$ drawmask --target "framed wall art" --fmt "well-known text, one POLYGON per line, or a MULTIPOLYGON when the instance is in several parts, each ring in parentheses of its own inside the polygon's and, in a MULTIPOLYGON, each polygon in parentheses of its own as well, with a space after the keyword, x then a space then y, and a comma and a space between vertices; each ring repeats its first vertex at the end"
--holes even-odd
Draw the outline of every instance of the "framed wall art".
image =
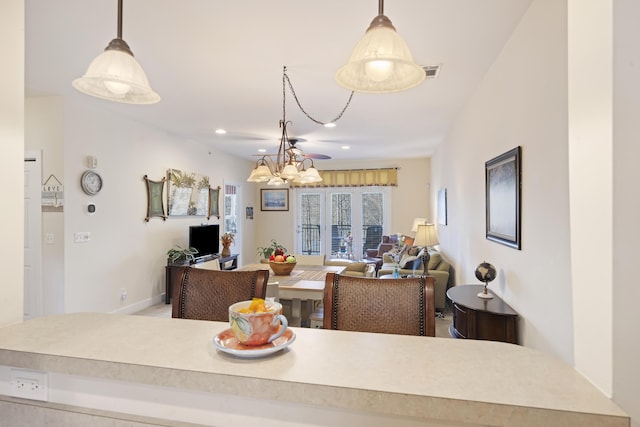
POLYGON ((485 163, 486 211, 486 238, 519 250, 521 249, 521 147, 519 146, 490 160, 485 163))
POLYGON ((207 216, 209 213, 209 192, 210 186, 208 177, 175 169, 169 169, 167 172, 168 192, 168 216, 207 216))
POLYGON ((447 192, 446 188, 438 190, 437 210, 438 214, 438 223, 442 225, 447 225, 447 192))
POLYGON ((163 193, 166 177, 164 177, 158 181, 150 180, 146 174, 143 178, 145 182, 147 193, 147 205, 145 221, 148 222, 153 217, 160 217, 165 221, 167 217, 165 214, 163 199, 163 193))
POLYGON ((215 215, 218 219, 220 218, 219 207, 219 195, 221 187, 219 186, 215 188, 209 187, 209 208, 208 215, 207 219, 215 215))
POLYGON ((261 211, 289 211, 289 189, 261 189, 261 211))

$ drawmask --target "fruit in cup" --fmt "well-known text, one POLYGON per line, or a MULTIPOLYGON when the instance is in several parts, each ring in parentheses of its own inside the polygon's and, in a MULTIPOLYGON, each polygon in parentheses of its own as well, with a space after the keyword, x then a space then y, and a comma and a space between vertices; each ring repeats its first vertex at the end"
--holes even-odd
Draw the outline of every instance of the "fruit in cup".
POLYGON ((295 263, 296 261, 295 257, 294 257, 290 255, 286 258, 286 262, 289 263, 295 263))
POLYGON ((284 256, 282 255, 276 255, 274 259, 275 262, 284 262, 285 260, 284 256))

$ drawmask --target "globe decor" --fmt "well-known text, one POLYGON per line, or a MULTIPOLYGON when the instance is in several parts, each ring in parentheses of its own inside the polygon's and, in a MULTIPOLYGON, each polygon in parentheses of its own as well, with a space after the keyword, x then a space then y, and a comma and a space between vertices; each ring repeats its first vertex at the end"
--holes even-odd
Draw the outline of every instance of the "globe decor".
POLYGON ((492 299, 493 295, 488 293, 487 288, 489 282, 493 281, 496 277, 496 271, 495 267, 491 264, 485 261, 478 265, 475 270, 475 274, 476 278, 484 283, 484 287, 483 292, 480 292, 477 296, 481 298, 492 299))

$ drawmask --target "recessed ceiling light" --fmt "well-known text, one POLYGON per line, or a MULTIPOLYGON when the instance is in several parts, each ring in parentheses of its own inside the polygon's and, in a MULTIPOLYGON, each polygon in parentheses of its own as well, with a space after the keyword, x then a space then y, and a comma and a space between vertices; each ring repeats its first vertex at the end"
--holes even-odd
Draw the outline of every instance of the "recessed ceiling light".
POLYGON ((225 134, 228 132, 224 129, 216 129, 215 132, 217 134, 225 134))
POLYGON ((257 152, 264 153, 268 150, 261 148, 257 150, 259 151, 257 152))
POLYGON ((343 150, 349 150, 350 148, 350 146, 345 145, 341 147, 343 150))
POLYGON ((326 123, 325 122, 324 127, 329 128, 331 128, 336 127, 336 123, 334 122, 328 122, 330 123, 326 123))

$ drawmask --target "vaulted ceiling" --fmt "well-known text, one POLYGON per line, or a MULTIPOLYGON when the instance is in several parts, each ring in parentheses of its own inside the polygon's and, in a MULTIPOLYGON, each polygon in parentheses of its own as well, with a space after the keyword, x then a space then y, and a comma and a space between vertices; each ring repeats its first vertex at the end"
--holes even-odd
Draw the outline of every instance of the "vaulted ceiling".
MULTIPOLYGON (((342 109, 351 93, 334 82, 335 71, 347 61, 351 51, 379 10, 376 0, 181 0, 125 0, 123 10, 123 39, 128 43, 162 101, 157 104, 142 106, 114 103, 83 95, 71 87, 71 81, 84 73, 88 65, 117 34, 117 0, 26 0, 26 76, 27 96, 58 95, 120 113, 184 138, 201 141, 214 147, 250 159, 261 149, 276 150, 280 133, 278 122, 282 117, 282 69, 285 65, 299 100, 310 115, 321 121, 331 121, 342 109), (217 128, 227 129, 227 135, 215 135, 217 128)), ((306 152, 326 154, 337 159, 368 159, 431 155, 510 36, 532 0, 387 0, 383 10, 410 48, 415 62, 422 66, 441 66, 437 76, 408 91, 390 94, 356 94, 336 127, 329 129, 312 122, 299 109, 287 87, 287 119, 292 121, 289 136, 303 139, 298 145, 306 152)))

